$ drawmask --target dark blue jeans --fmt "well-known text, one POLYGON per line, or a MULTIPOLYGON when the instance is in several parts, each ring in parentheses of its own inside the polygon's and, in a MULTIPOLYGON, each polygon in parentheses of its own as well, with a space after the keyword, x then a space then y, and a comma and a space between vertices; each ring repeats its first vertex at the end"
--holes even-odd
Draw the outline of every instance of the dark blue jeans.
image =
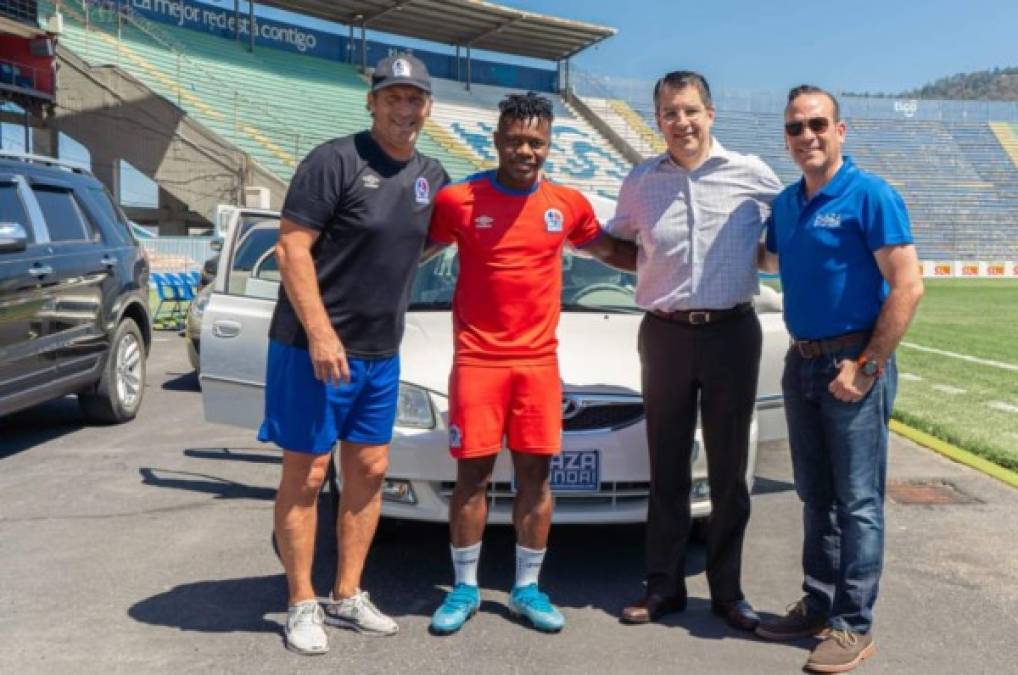
POLYGON ((858 350, 806 360, 793 348, 787 354, 782 384, 796 490, 803 503, 804 536, 803 557, 805 600, 810 609, 828 616, 830 628, 869 633, 882 568, 884 544, 884 504, 889 419, 897 389, 897 370, 893 357, 885 366, 885 371, 862 400, 853 404, 839 401, 827 389, 838 373, 837 364, 841 359, 858 357, 858 350))

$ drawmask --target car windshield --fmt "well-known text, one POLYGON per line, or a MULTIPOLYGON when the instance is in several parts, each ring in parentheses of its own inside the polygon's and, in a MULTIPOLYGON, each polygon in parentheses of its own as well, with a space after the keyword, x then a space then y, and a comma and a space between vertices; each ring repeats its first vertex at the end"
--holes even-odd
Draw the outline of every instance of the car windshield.
MULTIPOLYGON (((567 312, 605 312, 626 313, 639 311, 634 302, 635 275, 618 271, 597 261, 567 250, 563 252, 562 309, 567 312)), ((265 256, 278 241, 278 223, 262 221, 248 225, 246 231, 242 233, 234 255, 229 293, 244 294, 248 277, 258 268, 256 276, 278 282, 278 270, 274 256, 265 256)), ((417 270, 411 290, 409 311, 450 311, 459 267, 455 246, 445 249, 417 270)))
MULTIPOLYGON (((563 254, 562 311, 592 312, 621 312, 625 313, 638 311, 634 301, 635 275, 618 271, 605 265, 594 259, 583 257, 567 249, 563 254)), ((409 310, 414 311, 450 310, 459 266, 455 248, 446 249, 418 269, 412 285, 409 310)))

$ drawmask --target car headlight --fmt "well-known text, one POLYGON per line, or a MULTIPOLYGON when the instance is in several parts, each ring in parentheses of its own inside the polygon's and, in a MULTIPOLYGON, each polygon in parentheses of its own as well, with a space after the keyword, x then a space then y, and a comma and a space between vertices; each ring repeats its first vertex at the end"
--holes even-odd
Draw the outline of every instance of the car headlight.
POLYGON ((399 386, 396 422, 396 426, 423 429, 431 429, 435 427, 435 417, 429 394, 424 388, 401 382, 399 386))

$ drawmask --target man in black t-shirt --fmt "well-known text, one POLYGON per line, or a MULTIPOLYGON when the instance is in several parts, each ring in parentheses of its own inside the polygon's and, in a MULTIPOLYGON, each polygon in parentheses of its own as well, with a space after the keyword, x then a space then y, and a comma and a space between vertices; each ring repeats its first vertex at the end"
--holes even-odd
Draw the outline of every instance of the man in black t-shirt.
POLYGON ((424 63, 403 53, 381 60, 375 70, 367 103, 373 119, 371 130, 327 142, 310 152, 295 172, 284 203, 277 255, 283 284, 271 324, 265 399, 265 416, 258 439, 274 442, 284 448, 282 476, 275 504, 275 530, 289 586, 289 612, 286 628, 286 646, 299 653, 316 654, 329 650, 322 622, 380 635, 396 634, 398 625, 378 610, 359 586, 364 562, 378 522, 381 484, 386 470, 398 396, 400 344, 411 282, 424 244, 435 193, 449 180, 439 162, 416 153, 414 145, 431 108, 430 83, 424 63), (336 439, 341 440, 340 461, 343 484, 338 520, 339 555, 336 580, 323 612, 311 582, 317 498, 336 439))

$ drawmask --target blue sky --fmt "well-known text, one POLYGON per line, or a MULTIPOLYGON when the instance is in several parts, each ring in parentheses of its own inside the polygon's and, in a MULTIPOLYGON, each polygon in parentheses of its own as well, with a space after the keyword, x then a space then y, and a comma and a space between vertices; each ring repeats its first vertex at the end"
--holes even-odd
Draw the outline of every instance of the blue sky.
POLYGON ((702 71, 716 88, 786 89, 801 82, 813 82, 835 90, 896 92, 916 87, 943 76, 998 66, 1018 66, 1018 3, 1013 0, 858 0, 851 2, 768 0, 640 0, 625 2, 599 0, 508 0, 505 4, 525 10, 546 12, 616 27, 618 35, 575 59, 578 65, 593 72, 650 79, 671 69, 686 68, 702 71))
MULTIPOLYGON (((615 37, 575 58, 576 65, 593 73, 650 80, 667 71, 682 68, 702 71, 716 88, 761 89, 781 91, 807 80, 838 91, 896 92, 916 87, 943 76, 998 66, 1018 66, 1018 2, 1011 0, 862 0, 847 2, 770 0, 500 0, 503 5, 611 26, 619 30, 615 37)), ((211 4, 233 7, 233 0, 205 0, 211 4)), ((269 9, 259 8, 259 13, 281 16, 269 9)))

